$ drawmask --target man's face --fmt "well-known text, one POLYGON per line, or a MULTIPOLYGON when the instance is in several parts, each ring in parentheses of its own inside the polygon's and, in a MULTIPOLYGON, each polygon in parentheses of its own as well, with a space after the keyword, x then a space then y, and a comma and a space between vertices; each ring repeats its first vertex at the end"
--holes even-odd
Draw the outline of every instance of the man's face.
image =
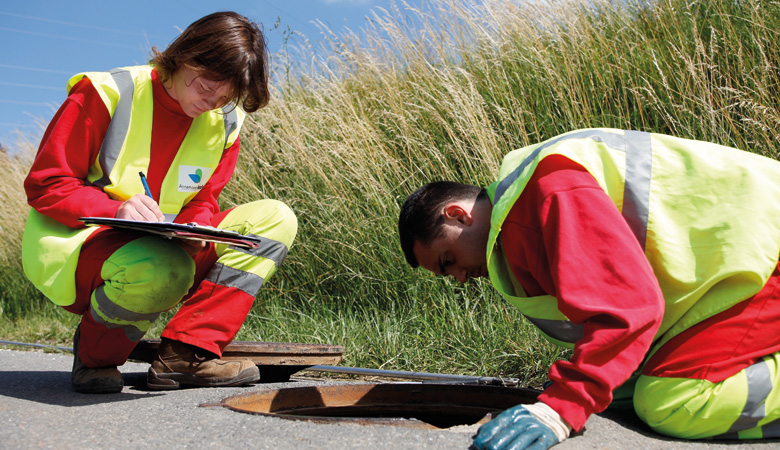
POLYGON ((485 227, 483 223, 470 221, 466 223, 457 221, 446 220, 442 236, 438 237, 426 246, 419 241, 415 242, 413 250, 416 258, 420 266, 436 274, 445 276, 451 275, 460 282, 465 284, 470 278, 487 277, 488 273, 486 259, 486 250, 489 226, 485 227))

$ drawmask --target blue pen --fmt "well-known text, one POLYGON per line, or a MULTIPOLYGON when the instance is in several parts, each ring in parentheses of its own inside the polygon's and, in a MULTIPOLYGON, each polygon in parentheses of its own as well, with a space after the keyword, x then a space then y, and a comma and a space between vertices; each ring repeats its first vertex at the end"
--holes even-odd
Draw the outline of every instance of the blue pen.
POLYGON ((151 193, 145 176, 143 172, 139 172, 139 175, 145 191, 146 195, 150 197, 151 198, 153 198, 151 193))

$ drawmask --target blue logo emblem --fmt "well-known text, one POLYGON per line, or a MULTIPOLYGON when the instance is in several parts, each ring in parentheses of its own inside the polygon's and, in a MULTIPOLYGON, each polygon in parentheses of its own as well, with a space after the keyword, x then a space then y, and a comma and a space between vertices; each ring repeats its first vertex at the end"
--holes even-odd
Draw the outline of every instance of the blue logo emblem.
POLYGON ((202 178, 202 171, 199 167, 194 174, 188 174, 189 178, 195 183, 199 183, 202 178))

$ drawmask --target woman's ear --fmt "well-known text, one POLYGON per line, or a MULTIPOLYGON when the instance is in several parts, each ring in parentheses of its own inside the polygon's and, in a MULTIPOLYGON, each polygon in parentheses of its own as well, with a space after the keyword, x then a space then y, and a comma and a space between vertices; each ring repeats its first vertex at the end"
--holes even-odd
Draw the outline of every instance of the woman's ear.
POLYGON ((444 206, 443 213, 446 221, 448 220, 452 221, 453 220, 461 223, 465 225, 469 226, 473 223, 473 218, 470 211, 463 206, 465 205, 458 203, 451 203, 444 206))

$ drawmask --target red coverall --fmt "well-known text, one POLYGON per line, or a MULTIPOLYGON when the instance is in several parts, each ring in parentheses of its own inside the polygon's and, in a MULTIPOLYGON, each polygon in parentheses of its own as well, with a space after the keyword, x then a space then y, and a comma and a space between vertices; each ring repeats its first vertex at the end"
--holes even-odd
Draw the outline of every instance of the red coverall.
MULTIPOLYGON (((664 305, 662 294, 645 255, 611 199, 583 167, 562 156, 555 155, 543 159, 503 224, 500 238, 512 271, 529 296, 550 295, 557 298, 559 308, 572 322, 585 324, 583 338, 576 343, 571 361, 556 361, 548 375, 553 384, 540 395, 539 399, 554 409, 577 431, 582 430, 589 415, 605 410, 612 400, 612 391, 624 383, 643 362, 663 317, 664 305)), ((780 282, 780 270, 776 269, 763 289, 753 297, 693 327, 669 341, 641 369, 645 375, 702 379, 719 382, 749 366, 762 357, 780 351, 780 335, 777 331, 780 315, 777 287, 780 282)))
MULTIPOLYGON (((122 202, 109 198, 102 190, 85 184, 89 167, 94 163, 111 119, 105 105, 87 77, 76 84, 50 123, 43 137, 38 153, 24 184, 29 204, 38 211, 72 228, 84 227, 78 218, 87 216, 114 217, 122 202)), ((203 279, 217 258, 212 243, 194 257, 197 268, 193 286, 180 309, 162 333, 164 337, 188 343, 220 355, 222 350, 234 337, 243 323, 255 298, 239 289, 216 285, 203 279), (229 299, 230 308, 219 305, 229 299)), ((79 353, 83 362, 90 367, 123 365, 136 343, 129 340, 121 329, 108 329, 88 315, 91 292, 103 282, 100 273, 104 261, 117 249, 139 236, 132 233, 102 229, 89 236, 81 250, 76 277, 76 299, 74 304, 65 307, 68 311, 82 315, 79 353)), ((164 88, 158 73, 155 69, 152 73, 154 102, 150 160, 147 178, 152 197, 159 201, 161 184, 192 121, 164 88)), ((206 184, 190 202, 182 208, 175 221, 179 223, 194 223, 216 226, 228 211, 220 212, 217 198, 233 173, 241 144, 237 141, 224 151, 219 164, 206 184)))

